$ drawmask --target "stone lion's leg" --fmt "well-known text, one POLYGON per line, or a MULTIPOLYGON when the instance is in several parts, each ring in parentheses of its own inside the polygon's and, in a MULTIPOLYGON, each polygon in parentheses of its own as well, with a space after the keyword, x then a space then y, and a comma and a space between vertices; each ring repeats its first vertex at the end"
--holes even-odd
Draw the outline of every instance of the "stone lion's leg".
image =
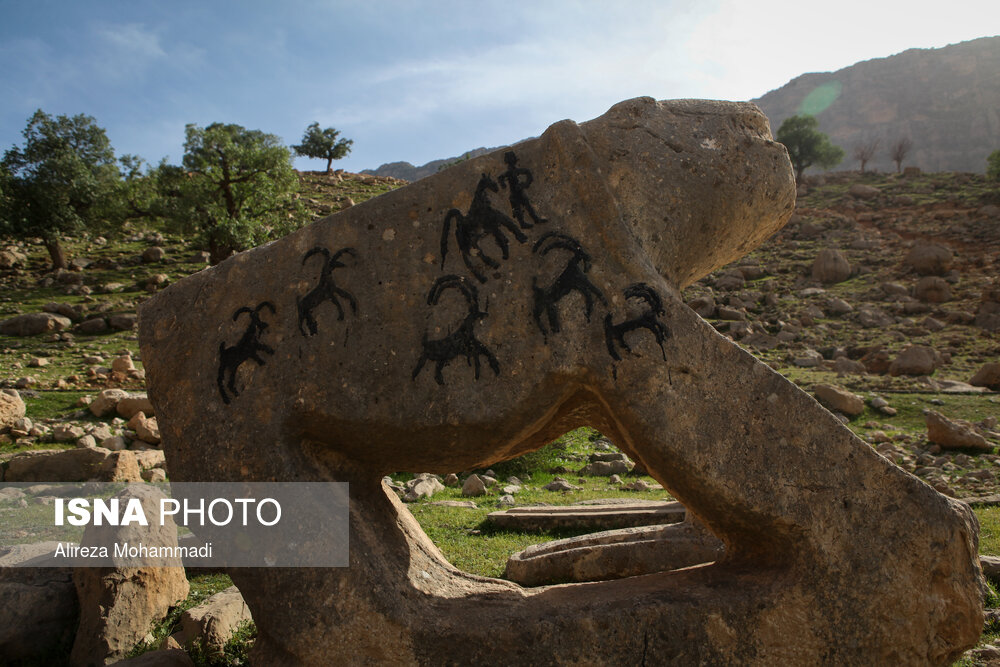
POLYGON ((727 544, 722 566, 750 570, 776 566, 789 584, 785 594, 809 610, 810 621, 790 616, 784 620, 816 627, 775 627, 775 642, 783 632, 800 635, 801 641, 828 633, 848 665, 866 651, 874 663, 942 663, 956 658, 947 652, 979 635, 983 608, 976 594, 980 580, 975 541, 975 520, 965 505, 951 501, 881 457, 809 396, 724 337, 720 336, 674 295, 667 299, 665 321, 672 335, 665 343, 667 361, 663 363, 652 335, 632 343, 642 357, 629 355, 616 365, 616 380, 609 371, 600 392, 622 445, 727 544), (905 653, 898 653, 900 632, 912 639, 905 653))

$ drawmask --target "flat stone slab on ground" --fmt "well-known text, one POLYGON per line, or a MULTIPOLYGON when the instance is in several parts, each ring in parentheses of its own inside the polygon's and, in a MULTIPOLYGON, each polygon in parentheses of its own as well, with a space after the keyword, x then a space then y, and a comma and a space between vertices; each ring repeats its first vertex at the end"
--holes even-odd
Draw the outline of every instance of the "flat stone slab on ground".
POLYGON ((684 506, 678 502, 575 506, 533 506, 517 507, 490 513, 487 517, 487 521, 499 528, 529 532, 572 529, 606 530, 631 527, 677 523, 684 520, 686 513, 684 506))
POLYGON ((605 531, 531 546, 511 556, 506 565, 504 577, 525 586, 535 586, 573 582, 601 581, 672 570, 715 561, 724 554, 722 542, 700 526, 689 521, 665 526, 644 526, 605 531))

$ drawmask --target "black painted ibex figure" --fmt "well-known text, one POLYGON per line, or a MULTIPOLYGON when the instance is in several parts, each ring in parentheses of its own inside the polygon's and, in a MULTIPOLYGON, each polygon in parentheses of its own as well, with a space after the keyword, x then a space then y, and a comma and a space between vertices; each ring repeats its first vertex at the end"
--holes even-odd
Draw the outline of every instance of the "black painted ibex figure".
POLYGON ((458 289, 465 297, 468 307, 468 313, 456 330, 440 339, 428 340, 426 332, 422 343, 423 351, 412 374, 412 380, 416 378, 427 361, 434 361, 436 365, 434 377, 438 384, 445 385, 442 372, 445 365, 458 356, 465 356, 467 364, 475 367, 475 380, 480 378, 480 355, 485 356, 495 374, 499 376, 499 362, 488 348, 476 339, 474 329, 476 322, 487 315, 486 310, 480 310, 477 289, 463 277, 455 275, 445 275, 437 280, 428 294, 427 303, 432 306, 437 304, 443 291, 448 288, 458 289))
POLYGON ((217 379, 217 384, 224 403, 229 404, 239 393, 235 384, 238 369, 245 361, 252 360, 261 366, 265 364, 265 360, 259 353, 274 354, 274 350, 260 340, 262 333, 270 326, 260 318, 260 311, 266 307, 275 315, 275 307, 271 302, 263 301, 254 308, 242 307, 232 315, 233 322, 237 320, 241 314, 247 313, 250 321, 239 341, 234 346, 226 346, 225 342, 220 342, 219 351, 219 369, 217 379), (231 395, 227 395, 226 388, 227 386, 231 395), (228 373, 228 382, 225 380, 228 373))
POLYGON ((464 215, 457 209, 450 209, 445 217, 441 238, 441 264, 443 269, 446 256, 451 223, 455 220, 455 236, 462 259, 469 270, 480 282, 486 282, 486 276, 472 264, 472 256, 476 255, 483 264, 491 268, 499 267, 498 261, 486 254, 479 245, 479 241, 490 234, 501 251, 503 260, 509 257, 509 246, 507 237, 502 228, 506 227, 519 242, 523 243, 528 239, 510 218, 491 206, 487 191, 499 192, 499 186, 488 175, 482 174, 474 194, 468 213, 464 215))
POLYGON ((537 253, 541 248, 541 254, 545 255, 556 249, 563 249, 572 252, 571 256, 563 270, 550 286, 543 288, 537 287, 537 280, 533 277, 532 286, 534 297, 533 316, 538 327, 547 339, 548 331, 543 322, 543 315, 547 316, 549 328, 552 332, 560 332, 560 323, 557 303, 574 291, 578 292, 585 300, 585 317, 589 323, 595 297, 603 304, 607 304, 603 294, 585 275, 590 269, 591 257, 575 239, 559 232, 547 232, 534 244, 533 251, 537 253))
POLYGON ((638 299, 646 302, 647 308, 641 315, 618 324, 613 324, 611 313, 607 314, 604 322, 607 347, 612 358, 616 360, 622 360, 615 345, 631 353, 631 348, 625 340, 625 334, 643 327, 653 334, 665 361, 666 357, 663 344, 670 334, 669 330, 658 318, 665 313, 660 296, 648 285, 644 283, 636 283, 627 287, 623 292, 627 299, 638 299))
POLYGON ((302 260, 303 267, 308 259, 316 254, 321 255, 325 258, 322 268, 319 281, 316 287, 302 297, 297 297, 298 318, 299 328, 304 336, 315 335, 318 331, 317 323, 312 311, 325 301, 331 301, 337 309, 339 321, 344 319, 344 310, 338 297, 346 299, 350 305, 352 313, 357 313, 357 302, 353 295, 335 284, 332 273, 335 268, 346 267, 338 259, 345 254, 356 257, 355 249, 351 248, 343 248, 331 256, 330 251, 326 248, 317 246, 306 253, 302 260))

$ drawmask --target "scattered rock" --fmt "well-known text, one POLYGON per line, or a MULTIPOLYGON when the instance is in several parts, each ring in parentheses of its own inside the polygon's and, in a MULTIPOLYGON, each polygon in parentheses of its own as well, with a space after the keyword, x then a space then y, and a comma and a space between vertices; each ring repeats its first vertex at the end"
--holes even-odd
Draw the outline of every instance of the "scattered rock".
POLYGON ((88 406, 91 413, 95 416, 101 418, 109 415, 115 412, 118 402, 130 396, 125 390, 119 389, 105 389, 99 393, 95 399, 88 406))
POLYGON ((453 473, 449 473, 444 479, 443 482, 446 487, 454 487, 459 486, 460 481, 457 475, 453 473))
POLYGON ((631 468, 626 461, 622 460, 600 461, 590 463, 580 470, 579 474, 593 476, 604 476, 608 477, 614 474, 627 474, 631 468))
POLYGON ((970 379, 969 384, 979 387, 986 387, 995 391, 1000 391, 1000 362, 989 362, 980 368, 974 376, 970 379))
POLYGON ((976 432, 974 426, 967 421, 958 419, 952 420, 933 410, 927 410, 924 415, 928 430, 928 440, 939 445, 945 449, 973 449, 981 451, 992 451, 992 446, 983 436, 976 432))
POLYGON ((926 346, 911 345, 904 348, 892 362, 888 369, 889 374, 893 376, 905 375, 914 376, 932 375, 942 362, 940 354, 934 349, 926 346))
POLYGON ((155 412, 151 403, 145 394, 131 394, 119 399, 115 406, 115 412, 124 419, 129 420, 138 413, 142 413, 149 417, 155 416, 155 412))
POLYGON ((923 276, 917 283, 914 289, 914 296, 918 299, 924 302, 935 303, 942 303, 951 300, 952 297, 951 288, 948 282, 942 278, 937 276, 923 276))
POLYGON ((0 322, 0 334, 9 336, 22 337, 37 335, 42 333, 57 332, 69 328, 72 324, 69 318, 51 313, 41 312, 43 313, 30 313, 16 316, 0 322))
POLYGON ((861 199, 870 200, 878 197, 880 193, 879 189, 872 186, 859 183, 854 183, 849 187, 848 192, 851 196, 861 199))
POLYGON ((146 249, 142 254, 142 261, 145 263, 153 263, 162 261, 166 253, 162 247, 158 246, 153 246, 146 249))
POLYGON ((574 485, 565 480, 560 478, 557 478, 548 484, 542 487, 544 490, 553 491, 565 491, 580 490, 582 487, 574 485))
POLYGON ((135 366, 131 356, 132 355, 126 354, 113 358, 111 367, 114 372, 126 373, 130 371, 135 370, 135 366))
POLYGON ((462 495, 468 497, 478 497, 486 494, 486 486, 477 474, 471 474, 464 483, 462 487, 462 495))
POLYGON ((92 480, 101 481, 142 481, 134 452, 128 451, 112 452, 105 448, 77 448, 66 450, 39 450, 15 454, 9 461, 2 482, 44 482, 48 481, 79 482, 92 480))
POLYGON ((951 250, 941 245, 932 243, 922 243, 914 246, 904 259, 904 264, 921 275, 928 276, 941 276, 948 272, 952 265, 953 255, 951 250))
POLYGON ((26 408, 24 403, 20 396, 19 392, 13 389, 0 390, 0 429, 7 428, 13 426, 15 422, 25 416, 26 408))
POLYGON ((134 329, 137 323, 137 315, 133 313, 120 313, 109 316, 108 323, 112 329, 120 331, 125 331, 134 329))
POLYGON ((864 402, 862 398, 843 388, 826 384, 815 385, 814 392, 819 401, 830 410, 850 416, 856 416, 864 413, 864 402))
POLYGON ((429 498, 435 493, 444 489, 445 487, 437 477, 428 473, 422 473, 406 483, 406 491, 403 497, 404 502, 414 502, 422 498, 429 498))
POLYGON ((95 317, 81 322, 77 327, 77 329, 80 333, 92 335, 102 333, 108 330, 108 323, 104 317, 95 317))
POLYGON ((852 269, 847 259, 839 250, 831 249, 823 249, 818 254, 812 266, 811 272, 813 280, 828 284, 839 283, 851 277, 852 269))
POLYGON ((252 619, 249 609, 236 586, 232 586, 211 596, 202 603, 184 612, 181 616, 182 645, 186 645, 198 639, 209 653, 220 654, 226 643, 241 624, 252 619))

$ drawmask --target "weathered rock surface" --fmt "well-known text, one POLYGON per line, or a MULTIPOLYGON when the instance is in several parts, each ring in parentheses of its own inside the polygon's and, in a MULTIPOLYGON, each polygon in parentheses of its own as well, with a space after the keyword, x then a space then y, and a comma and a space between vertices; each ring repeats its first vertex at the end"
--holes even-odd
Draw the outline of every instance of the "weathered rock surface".
POLYGON ((129 397, 129 394, 125 390, 113 388, 102 390, 94 399, 88 407, 91 413, 97 417, 104 417, 115 412, 118 402, 129 397))
MULTIPOLYGON (((74 570, 74 581, 80 602, 80 621, 71 656, 71 664, 75 667, 110 664, 119 660, 149 632, 151 623, 164 617, 170 607, 187 597, 189 586, 184 569, 177 560, 164 560, 164 566, 129 567, 126 563, 118 567, 79 567, 74 570)), ((124 543, 171 547, 177 546, 177 527, 168 516, 162 527, 154 520, 147 528, 133 524, 122 526, 88 525, 81 539, 81 547, 124 543)), ((121 498, 140 498, 146 517, 159 516, 158 503, 162 495, 153 487, 131 486, 117 495, 121 498)))
POLYGON ((950 419, 935 410, 927 410, 924 415, 928 430, 928 440, 939 445, 945 449, 973 449, 983 451, 992 451, 992 445, 982 436, 975 429, 969 421, 958 419, 950 419))
POLYGON ((71 568, 45 567, 27 567, 31 562, 45 559, 56 549, 56 541, 0 548, 0 621, 0 657, 13 663, 20 661, 30 664, 42 656, 58 653, 58 646, 68 647, 75 631, 78 611, 77 596, 73 582, 71 568))
POLYGON ((627 100, 590 123, 559 122, 537 139, 474 159, 355 207, 178 282, 140 306, 140 344, 172 479, 337 480, 351 483, 350 568, 232 570, 259 628, 253 659, 262 664, 322 664, 335 654, 347 663, 517 663, 534 662, 658 664, 947 664, 977 642, 983 621, 975 522, 967 506, 947 499, 877 454, 806 394, 726 339, 683 304, 678 289, 747 252, 784 223, 794 207, 795 184, 784 148, 772 142, 764 117, 748 104, 627 100), (606 582, 535 588, 461 573, 448 564, 381 477, 396 470, 471 471, 531 451, 583 423, 596 427, 646 469, 727 545, 725 556, 708 566, 606 582))

